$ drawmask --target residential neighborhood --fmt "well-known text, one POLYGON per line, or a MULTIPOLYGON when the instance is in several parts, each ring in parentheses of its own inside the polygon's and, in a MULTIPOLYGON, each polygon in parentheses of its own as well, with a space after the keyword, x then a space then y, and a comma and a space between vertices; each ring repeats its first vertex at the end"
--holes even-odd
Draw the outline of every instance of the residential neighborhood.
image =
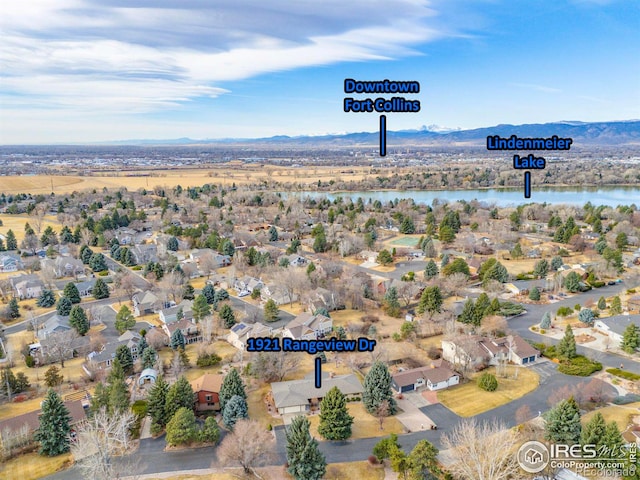
MULTIPOLYGON (((639 243, 640 215, 630 207, 535 205, 523 209, 458 202, 432 206, 404 200, 384 205, 344 197, 291 197, 284 202, 276 192, 208 185, 196 188, 141 192, 124 190, 76 193, 75 204, 53 196, 48 202, 63 202, 64 213, 42 217, 54 225, 35 233, 36 218, 26 214, 0 213, 3 224, 13 221, 14 248, 2 250, 0 281, 2 331, 0 428, 3 462, 44 461, 37 448, 48 443, 38 434, 49 419, 49 404, 69 411, 68 450, 50 457, 70 459, 61 472, 48 472, 51 479, 80 478, 87 463, 75 442, 90 441, 99 422, 126 422, 126 450, 113 450, 111 468, 123 468, 141 452, 152 461, 141 470, 151 473, 213 468, 234 471, 238 466, 226 457, 224 443, 260 438, 269 451, 254 466, 268 470, 284 463, 291 433, 304 427, 330 462, 360 462, 358 468, 373 475, 397 474, 397 465, 379 450, 396 435, 405 455, 430 444, 437 479, 463 465, 461 428, 488 428, 492 435, 506 435, 512 449, 528 439, 553 439, 555 412, 570 408, 584 432, 592 422, 604 422, 621 449, 638 444, 640 426, 640 314, 640 266, 634 261, 639 243), (196 449, 217 460, 190 464, 185 453, 196 449), (306 347, 307 351, 282 351, 284 339, 306 347), (527 228, 525 220, 533 216, 547 219, 527 228), (167 453, 177 460, 171 466, 162 458, 167 453), (167 194, 178 210, 168 208, 167 194), (361 340, 373 348, 359 348, 361 340)), ((32 199, 11 202, 26 209, 32 199)), ((1 234, 10 238, 9 228, 0 225, 1 234)), ((514 457, 503 457, 516 469, 514 457)))

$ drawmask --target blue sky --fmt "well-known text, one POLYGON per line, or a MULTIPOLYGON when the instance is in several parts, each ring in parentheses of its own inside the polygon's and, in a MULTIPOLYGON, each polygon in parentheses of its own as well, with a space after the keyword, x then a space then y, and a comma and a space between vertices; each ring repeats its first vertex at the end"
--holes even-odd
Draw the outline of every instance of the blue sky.
POLYGON ((140 139, 254 137, 277 135, 303 135, 376 130, 379 122, 376 113, 343 113, 343 79, 374 80, 413 80, 421 83, 420 112, 387 114, 389 130, 420 128, 423 124, 465 129, 505 123, 539 123, 563 120, 597 121, 640 119, 640 2, 595 0, 542 0, 533 2, 506 0, 327 0, 322 1, 297 0, 5 0, 0 12, 0 144, 32 144, 140 139))

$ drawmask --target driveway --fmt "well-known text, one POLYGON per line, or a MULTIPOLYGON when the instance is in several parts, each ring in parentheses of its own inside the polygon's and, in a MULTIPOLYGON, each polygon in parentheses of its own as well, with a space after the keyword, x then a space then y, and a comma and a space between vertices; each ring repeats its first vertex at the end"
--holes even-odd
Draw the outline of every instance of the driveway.
MULTIPOLYGON (((405 394, 403 399, 396 399, 398 406, 402 411, 402 412, 396 415, 396 419, 402 423, 409 432, 413 432, 422 430, 429 429, 434 422, 415 404, 412 398, 405 394)), ((414 393, 409 395, 416 396, 414 393)), ((416 398, 417 399, 419 397, 419 393, 416 398)))

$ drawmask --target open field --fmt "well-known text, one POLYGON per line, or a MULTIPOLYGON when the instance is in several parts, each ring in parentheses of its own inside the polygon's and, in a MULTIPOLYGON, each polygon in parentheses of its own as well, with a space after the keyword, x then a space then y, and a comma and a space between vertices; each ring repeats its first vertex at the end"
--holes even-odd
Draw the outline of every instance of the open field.
MULTIPOLYGON (((380 467, 370 466, 367 461, 358 461, 356 462, 348 462, 328 464, 326 473, 324 478, 334 480, 351 480, 355 479, 382 480, 385 478, 385 474, 384 469, 380 467)), ((144 476, 144 480, 235 480, 245 478, 256 478, 242 476, 241 468, 228 468, 226 469, 217 469, 207 474, 202 475, 190 474, 171 475, 170 473, 162 475, 144 476)), ((288 480, 293 478, 286 471, 282 466, 257 468, 256 471, 262 480, 288 480)))
POLYGON ((630 422, 630 416, 637 415, 640 413, 640 402, 636 402, 625 405, 612 405, 590 412, 583 416, 582 421, 584 425, 594 416, 596 412, 600 412, 607 423, 613 421, 615 421, 622 432, 626 430, 630 422))
POLYGON ((208 183, 222 185, 255 183, 265 180, 281 182, 300 182, 304 183, 321 181, 325 182, 337 179, 359 181, 366 177, 370 171, 370 167, 353 166, 348 168, 332 167, 314 167, 305 169, 270 166, 219 165, 204 168, 154 169, 118 172, 101 172, 91 176, 68 175, 0 176, 0 191, 9 194, 21 193, 50 194, 53 186, 53 193, 62 194, 91 189, 99 190, 105 187, 109 189, 119 189, 123 186, 130 190, 151 189, 157 186, 172 188, 177 185, 186 186, 198 186, 208 183))
MULTIPOLYGON (((29 222, 32 228, 36 229, 34 217, 26 214, 13 215, 9 214, 0 214, 0 219, 3 225, 0 228, 0 234, 6 236, 7 231, 11 229, 14 233, 19 244, 24 239, 24 227, 26 222, 29 222)), ((45 215, 42 222, 41 231, 43 231, 49 226, 50 226, 59 233, 60 225, 55 215, 45 215)), ((7 177, 0 177, 0 186, 7 177)), ((7 192, 1 186, 0 187, 0 192, 7 192)), ((20 272, 12 272, 16 274, 20 272)))
POLYGON ((72 460, 71 454, 69 453, 53 457, 49 457, 41 456, 36 453, 29 453, 31 454, 21 455, 3 464, 0 464, 0 477, 7 480, 34 480, 42 478, 65 468, 71 464, 72 460))
MULTIPOLYGON (((380 428, 378 419, 367 412, 361 402, 346 403, 350 414, 354 418, 354 422, 352 426, 352 434, 351 439, 379 437, 386 436, 392 433, 400 434, 403 433, 403 425, 394 417, 388 417, 384 419, 382 431, 380 428)), ((321 441, 322 437, 317 430, 320 418, 319 414, 306 417, 310 422, 310 434, 321 441)))
MULTIPOLYGON (((457 414, 463 417, 473 416, 506 404, 536 389, 539 382, 539 375, 529 368, 519 368, 518 379, 513 378, 515 366, 509 366, 508 371, 509 378, 498 377, 498 389, 493 392, 484 391, 477 386, 475 380, 481 373, 475 374, 470 382, 438 392, 437 396, 440 402, 457 414)), ((484 371, 495 374, 495 367, 490 367, 484 371)))

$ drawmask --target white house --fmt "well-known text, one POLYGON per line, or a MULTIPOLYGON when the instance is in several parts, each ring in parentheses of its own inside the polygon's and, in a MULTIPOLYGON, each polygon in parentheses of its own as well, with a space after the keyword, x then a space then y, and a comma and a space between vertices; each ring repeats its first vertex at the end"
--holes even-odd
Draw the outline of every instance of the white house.
POLYGON ((248 338, 263 337, 269 337, 274 334, 274 330, 270 327, 258 322, 253 324, 246 324, 241 322, 233 326, 227 336, 227 341, 240 350, 244 350, 246 346, 246 342, 248 338))
POLYGON ((271 384, 271 397, 279 413, 284 414, 306 413, 312 409, 318 407, 323 397, 335 386, 349 399, 359 397, 363 392, 363 388, 358 378, 353 374, 339 375, 335 376, 324 372, 320 388, 315 388, 314 377, 313 373, 306 376, 305 379, 280 382, 275 382, 271 384))
POLYGON ((444 361, 437 367, 435 363, 428 367, 421 367, 399 372, 393 375, 391 385, 394 391, 401 393, 412 391, 425 387, 432 391, 443 389, 455 385, 459 384, 460 376, 448 366, 448 362, 444 361))
POLYGON ((159 315, 160 320, 165 324, 173 323, 178 320, 177 316, 180 310, 182 310, 183 318, 191 319, 193 317, 192 310, 193 301, 189 300, 183 300, 180 304, 164 309, 160 310, 159 315))
POLYGON ((333 327, 332 319, 323 315, 314 315, 308 312, 303 312, 286 325, 286 326, 283 330, 283 336, 297 340, 314 340, 323 335, 330 333, 333 327))
POLYGON ((634 324, 640 328, 640 314, 634 315, 618 315, 606 318, 598 318, 594 323, 594 328, 607 335, 614 341, 620 343, 622 340, 625 329, 631 324, 634 324))
POLYGON ((4 273, 9 272, 14 272, 19 270, 23 268, 22 262, 19 256, 9 253, 0 254, 0 272, 4 273))
POLYGON ((10 282, 16 293, 16 296, 20 299, 25 299, 36 298, 40 296, 44 288, 44 284, 40 278, 36 275, 22 275, 20 276, 11 278, 10 282))

